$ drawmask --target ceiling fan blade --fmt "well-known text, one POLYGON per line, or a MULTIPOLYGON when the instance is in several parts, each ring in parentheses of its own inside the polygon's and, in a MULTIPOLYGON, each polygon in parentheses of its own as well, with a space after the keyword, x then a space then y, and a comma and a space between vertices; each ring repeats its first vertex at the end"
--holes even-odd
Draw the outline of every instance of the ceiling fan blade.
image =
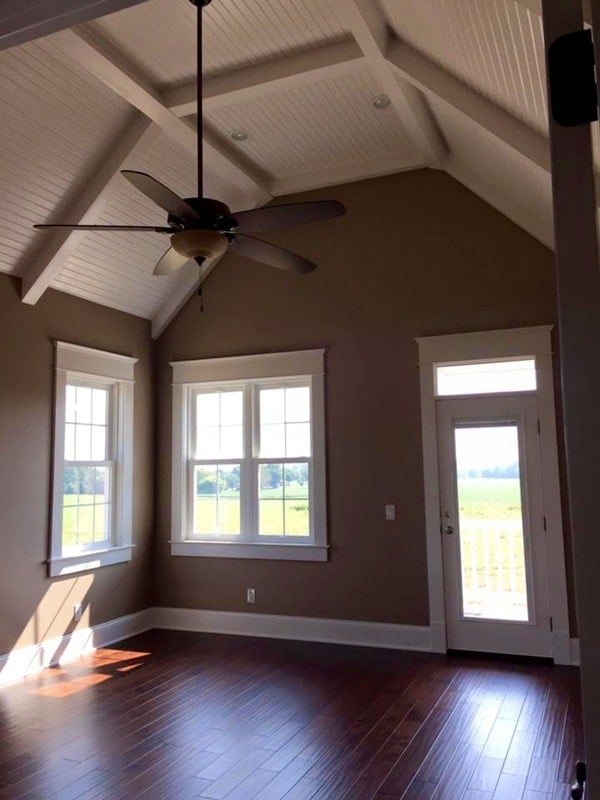
POLYGON ((302 274, 310 272, 316 269, 316 264, 292 252, 272 244, 248 236, 236 234, 235 238, 230 247, 233 251, 248 258, 280 269, 302 274))
POLYGON ((121 226, 105 225, 89 225, 67 224, 36 224, 32 227, 36 229, 54 229, 52 228, 64 229, 94 231, 105 231, 128 232, 133 231, 144 232, 171 233, 175 230, 171 227, 143 226, 129 226, 125 225, 121 226))
POLYGON ((287 204, 250 210, 234 214, 237 224, 237 230, 241 233, 252 233, 300 224, 319 221, 341 216, 346 212, 343 203, 332 201, 321 201, 287 204))
POLYGON ((124 170, 120 173, 136 188, 143 194, 175 218, 183 220, 189 219, 196 220, 200 219, 199 215, 193 208, 170 189, 151 176, 143 172, 128 170, 124 170))
POLYGON ((169 275, 174 273, 186 264, 190 259, 188 256, 180 254, 172 247, 170 247, 161 258, 156 265, 153 272, 154 275, 169 275))

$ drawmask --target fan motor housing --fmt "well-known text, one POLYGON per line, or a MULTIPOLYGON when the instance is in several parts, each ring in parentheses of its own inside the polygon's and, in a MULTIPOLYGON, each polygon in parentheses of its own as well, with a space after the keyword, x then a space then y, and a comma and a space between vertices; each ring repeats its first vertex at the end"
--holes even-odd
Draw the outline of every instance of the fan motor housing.
POLYGON ((181 226, 185 229, 200 229, 224 231, 233 231, 236 227, 237 223, 229 208, 225 203, 209 198, 185 198, 185 202, 195 210, 201 219, 188 219, 184 220, 168 215, 168 222, 176 226, 181 226))

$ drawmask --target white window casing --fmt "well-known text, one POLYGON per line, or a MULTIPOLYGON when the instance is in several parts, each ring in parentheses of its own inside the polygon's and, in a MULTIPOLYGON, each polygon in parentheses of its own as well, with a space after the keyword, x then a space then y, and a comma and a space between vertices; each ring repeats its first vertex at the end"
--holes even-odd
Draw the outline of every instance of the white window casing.
MULTIPOLYGON (((327 560, 325 445, 324 414, 324 349, 188 361, 173 362, 172 469, 171 555, 188 556, 322 561, 327 560), (257 523, 258 498, 253 496, 256 471, 265 460, 260 458, 256 448, 258 437, 258 391, 266 386, 283 387, 306 386, 310 387, 311 421, 311 457, 278 457, 270 460, 279 463, 309 463, 309 493, 310 533, 300 541, 291 541, 291 537, 259 535, 257 523), (243 426, 244 442, 244 457, 228 459, 241 464, 241 532, 235 535, 201 535, 193 533, 191 475, 195 461, 192 457, 192 431, 195 425, 193 403, 199 391, 242 391, 244 411, 243 426)), ((218 463, 227 459, 214 459, 218 463)))
POLYGON ((50 557, 48 561, 50 577, 63 576, 131 560, 132 555, 133 495, 133 426, 134 370, 136 358, 57 341, 55 345, 54 430, 52 510, 50 557), (91 545, 65 548, 63 544, 63 498, 65 465, 82 463, 65 459, 66 388, 68 384, 112 389, 110 396, 109 426, 110 448, 109 459, 101 465, 109 470, 111 493, 110 539, 91 545))

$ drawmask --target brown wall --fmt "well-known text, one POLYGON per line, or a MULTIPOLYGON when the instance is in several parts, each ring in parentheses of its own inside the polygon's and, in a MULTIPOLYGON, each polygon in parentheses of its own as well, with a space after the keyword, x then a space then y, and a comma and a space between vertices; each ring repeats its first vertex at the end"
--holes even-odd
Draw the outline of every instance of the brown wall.
POLYGON ((152 604, 152 567, 153 417, 152 346, 149 322, 51 290, 33 307, 20 303, 17 280, 0 275, 0 653, 72 631, 73 604, 83 602, 84 614, 79 627, 96 624, 145 608, 152 604), (48 579, 45 561, 48 553, 51 465, 51 433, 53 402, 53 338, 139 357, 136 367, 135 412, 134 555, 132 563, 108 567, 64 579, 48 579))
POLYGON ((157 343, 158 427, 156 603, 160 605, 240 611, 247 610, 245 588, 256 587, 256 612, 428 625, 427 585, 417 351, 414 340, 416 336, 553 323, 555 314, 552 253, 447 175, 427 169, 308 193, 300 199, 338 198, 347 205, 347 217, 267 237, 318 261, 319 270, 301 278, 228 255, 204 284, 204 313, 194 297, 157 343), (236 355, 313 347, 327 347, 326 390, 329 536, 332 549, 328 564, 171 557, 168 551, 170 500, 170 360, 236 355), (384 522, 385 503, 397 504, 398 522, 384 522))

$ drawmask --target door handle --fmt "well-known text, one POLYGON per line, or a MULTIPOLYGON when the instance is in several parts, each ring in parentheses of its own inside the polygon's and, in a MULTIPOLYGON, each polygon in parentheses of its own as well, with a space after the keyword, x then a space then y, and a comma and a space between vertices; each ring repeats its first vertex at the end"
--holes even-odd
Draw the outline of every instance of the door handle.
POLYGON ((449 535, 453 534, 455 531, 454 526, 450 525, 451 524, 447 524, 442 527, 442 529, 443 533, 449 535))

